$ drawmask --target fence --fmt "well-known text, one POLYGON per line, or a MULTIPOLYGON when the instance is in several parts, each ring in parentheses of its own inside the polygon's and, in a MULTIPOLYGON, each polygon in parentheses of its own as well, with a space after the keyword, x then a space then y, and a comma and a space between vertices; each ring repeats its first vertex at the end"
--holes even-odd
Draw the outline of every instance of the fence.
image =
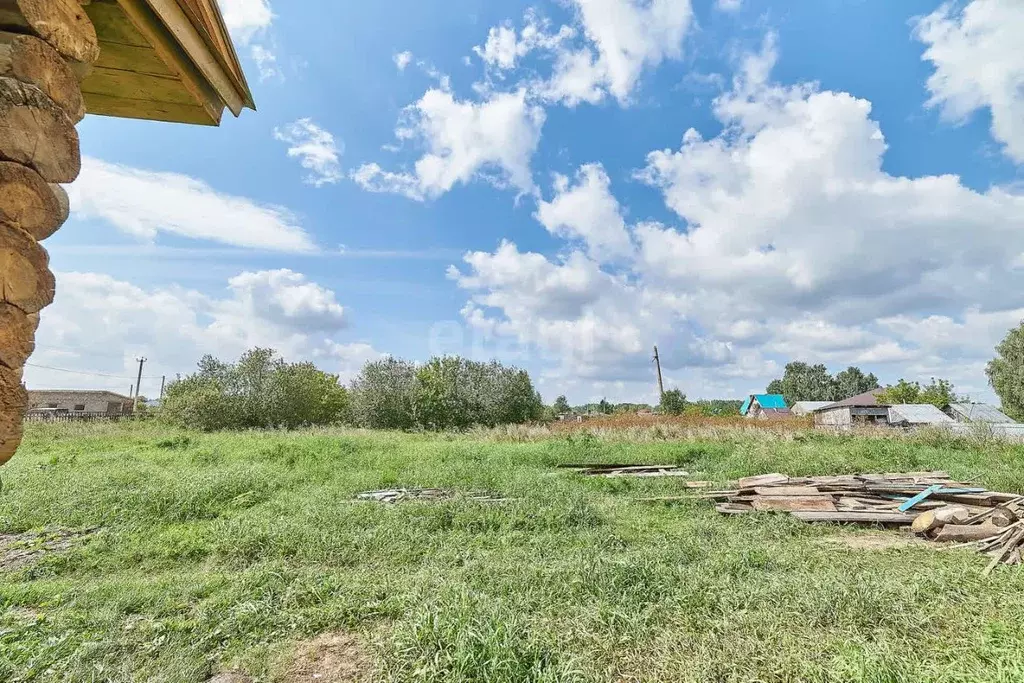
POLYGON ((81 411, 55 412, 34 412, 30 411, 25 415, 24 422, 58 422, 62 423, 77 422, 100 421, 116 421, 133 418, 131 413, 123 414, 112 414, 104 412, 89 412, 81 411))

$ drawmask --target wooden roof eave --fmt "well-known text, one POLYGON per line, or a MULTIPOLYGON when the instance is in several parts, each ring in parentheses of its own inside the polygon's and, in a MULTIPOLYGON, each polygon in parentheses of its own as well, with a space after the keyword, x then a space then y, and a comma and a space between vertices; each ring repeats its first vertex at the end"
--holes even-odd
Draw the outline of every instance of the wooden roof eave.
MULTIPOLYGON (((226 68, 222 55, 214 48, 207 32, 196 25, 175 0, 116 0, 132 22, 149 41, 163 61, 179 72, 185 86, 215 122, 220 120, 221 111, 226 107, 236 116, 246 107, 255 109, 247 83, 234 77, 230 68, 226 68)), ((232 48, 230 57, 237 62, 237 56, 232 48)), ((237 72, 242 73, 239 66, 237 72)))

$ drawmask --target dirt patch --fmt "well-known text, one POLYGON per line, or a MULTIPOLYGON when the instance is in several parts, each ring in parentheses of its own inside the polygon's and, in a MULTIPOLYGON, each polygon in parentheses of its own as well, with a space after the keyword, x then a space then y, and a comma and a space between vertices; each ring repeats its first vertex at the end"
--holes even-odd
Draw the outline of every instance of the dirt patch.
POLYGON ((40 560, 47 555, 67 551, 96 532, 96 528, 80 530, 72 530, 57 528, 49 528, 36 532, 27 532, 19 534, 0 534, 0 571, 21 569, 40 560))
POLYGON ((342 632, 330 632, 298 644, 293 652, 290 663, 285 670, 282 680, 286 683, 346 683, 373 681, 375 671, 374 661, 361 640, 355 635, 342 632))
POLYGON ((822 544, 839 545, 858 550, 884 550, 906 548, 933 548, 935 546, 913 536, 898 534, 866 534, 835 536, 822 539, 822 544))

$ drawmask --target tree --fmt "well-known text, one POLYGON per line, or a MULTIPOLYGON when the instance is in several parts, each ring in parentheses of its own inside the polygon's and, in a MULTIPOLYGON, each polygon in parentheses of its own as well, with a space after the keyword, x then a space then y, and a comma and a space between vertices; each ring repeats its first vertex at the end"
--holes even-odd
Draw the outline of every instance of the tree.
POLYGON ((686 408, 686 396, 677 387, 664 392, 661 397, 660 410, 662 414, 671 415, 682 415, 686 408))
POLYGON ((835 395, 834 400, 841 400, 879 388, 879 383, 876 376, 872 373, 866 375, 857 367, 851 366, 835 375, 834 381, 835 389, 835 395))
POLYGON ((950 403, 957 402, 959 398, 954 391, 954 385, 948 380, 932 378, 930 384, 923 387, 917 382, 908 382, 901 378, 896 385, 890 385, 886 387, 878 394, 877 399, 882 404, 918 404, 931 403, 940 409, 945 409, 950 403))
POLYGON ((783 383, 781 379, 775 379, 770 382, 766 388, 766 394, 784 394, 784 387, 783 383))
POLYGON ((604 398, 602 398, 597 407, 598 412, 605 415, 612 414, 613 410, 612 405, 604 398))
POLYGON ((798 401, 830 401, 835 400, 836 388, 835 380, 828 372, 827 368, 821 364, 811 366, 803 362, 796 361, 786 364, 783 379, 773 381, 769 387, 776 389, 767 393, 782 393, 789 406, 798 401))
POLYGON ((236 363, 225 363, 209 355, 200 359, 198 372, 168 385, 160 413, 162 418, 181 426, 206 430, 281 427, 288 428, 339 423, 348 417, 348 393, 338 382, 337 376, 322 372, 310 363, 288 364, 271 349, 255 348, 245 352, 236 363))
POLYGON ((1019 326, 1010 330, 1002 341, 996 348, 997 356, 986 365, 986 373, 990 384, 1000 399, 1004 412, 1015 419, 1024 421, 1024 322, 1019 326))
POLYGON ((556 399, 553 405, 553 410, 556 415, 569 413, 572 412, 565 395, 559 395, 556 399))
POLYGON ((416 425, 415 408, 415 398, 416 366, 410 362, 391 357, 386 357, 378 360, 367 362, 351 384, 353 420, 359 425, 375 429, 409 429, 416 425))

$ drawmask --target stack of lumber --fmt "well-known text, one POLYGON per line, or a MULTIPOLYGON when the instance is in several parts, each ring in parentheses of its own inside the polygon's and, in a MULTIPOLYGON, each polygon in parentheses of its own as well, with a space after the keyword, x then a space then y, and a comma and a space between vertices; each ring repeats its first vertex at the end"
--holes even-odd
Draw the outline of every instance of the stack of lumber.
POLYGON ((934 541, 959 543, 958 547, 975 546, 982 552, 990 553, 993 559, 985 574, 999 563, 1018 564, 1024 551, 1024 496, 993 491, 952 480, 946 472, 909 472, 901 473, 803 477, 791 477, 781 474, 766 474, 740 479, 732 489, 703 492, 696 497, 716 500, 716 510, 723 514, 734 515, 765 511, 781 511, 807 522, 831 522, 907 526, 915 533, 934 541))
POLYGON ((639 465, 617 464, 560 464, 559 468, 573 470, 577 473, 590 476, 615 477, 685 477, 690 474, 676 465, 639 465))

